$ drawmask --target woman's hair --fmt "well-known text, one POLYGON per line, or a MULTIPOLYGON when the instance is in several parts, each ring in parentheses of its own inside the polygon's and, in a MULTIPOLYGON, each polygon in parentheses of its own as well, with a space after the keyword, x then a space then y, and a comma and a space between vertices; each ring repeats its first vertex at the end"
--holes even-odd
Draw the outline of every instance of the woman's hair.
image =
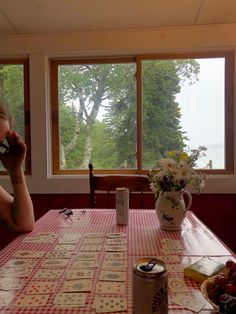
POLYGON ((14 123, 13 117, 11 115, 8 109, 4 104, 0 102, 0 119, 2 119, 8 121, 10 125, 10 128, 12 128, 14 123))

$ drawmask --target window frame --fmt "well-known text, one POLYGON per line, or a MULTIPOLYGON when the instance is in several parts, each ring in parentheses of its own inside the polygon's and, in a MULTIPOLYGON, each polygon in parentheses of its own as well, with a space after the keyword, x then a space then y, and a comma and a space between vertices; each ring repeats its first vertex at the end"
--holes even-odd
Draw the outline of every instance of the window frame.
MULTIPOLYGON (((31 175, 31 140, 30 119, 30 104, 29 77, 29 59, 27 58, 22 58, 12 59, 6 58, 8 59, 0 59, 0 64, 3 65, 23 65, 23 76, 24 76, 23 80, 24 105, 24 127, 25 137, 24 142, 26 143, 27 147, 27 152, 25 160, 25 164, 24 173, 27 175, 31 175)), ((0 171, 0 175, 6 175, 8 171, 0 171)))
POLYGON ((171 53, 155 54, 150 54, 122 57, 74 58, 68 59, 50 59, 51 89, 51 106, 52 148, 52 175, 83 174, 87 174, 89 169, 65 170, 60 169, 59 128, 59 114, 58 91, 58 68, 60 65, 73 64, 80 64, 113 63, 127 63, 132 62, 136 63, 137 108, 137 169, 105 169, 95 170, 96 173, 103 173, 138 174, 147 173, 147 170, 142 170, 142 60, 161 60, 207 58, 225 58, 225 122, 225 169, 204 169, 204 173, 211 174, 234 174, 234 51, 215 51, 211 52, 171 53))

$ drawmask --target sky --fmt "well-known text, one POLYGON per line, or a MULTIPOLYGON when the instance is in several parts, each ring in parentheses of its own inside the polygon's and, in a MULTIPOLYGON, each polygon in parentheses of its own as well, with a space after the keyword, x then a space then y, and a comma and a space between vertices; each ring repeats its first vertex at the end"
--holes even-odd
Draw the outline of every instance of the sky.
POLYGON ((181 109, 181 120, 182 130, 187 132, 186 134, 189 139, 188 144, 191 148, 196 148, 200 145, 204 145, 208 148, 207 153, 207 157, 199 163, 199 166, 203 166, 210 158, 213 162, 213 168, 220 168, 224 167, 224 82, 225 78, 224 71, 224 58, 215 58, 213 59, 200 59, 196 60, 200 63, 200 68, 199 81, 190 87, 186 82, 181 90, 180 94, 177 95, 176 100, 178 102, 181 109))

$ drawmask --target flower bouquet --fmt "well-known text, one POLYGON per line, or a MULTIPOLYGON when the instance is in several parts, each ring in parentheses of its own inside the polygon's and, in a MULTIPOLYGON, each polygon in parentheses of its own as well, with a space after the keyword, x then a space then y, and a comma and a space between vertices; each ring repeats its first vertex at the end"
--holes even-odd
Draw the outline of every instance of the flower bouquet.
POLYGON ((190 150, 190 153, 185 152, 181 151, 171 151, 167 152, 166 157, 158 160, 156 162, 149 174, 150 186, 151 190, 155 193, 156 197, 160 191, 179 191, 185 189, 195 192, 199 193, 205 185, 206 179, 206 175, 202 173, 195 170, 194 167, 198 158, 205 155, 206 148, 203 146, 199 146, 199 148, 190 150))

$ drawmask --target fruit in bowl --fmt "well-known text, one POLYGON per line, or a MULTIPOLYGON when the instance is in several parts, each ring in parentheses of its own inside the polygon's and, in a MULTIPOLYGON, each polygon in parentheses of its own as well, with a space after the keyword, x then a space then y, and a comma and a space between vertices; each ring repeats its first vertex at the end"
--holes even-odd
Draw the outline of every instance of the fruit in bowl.
POLYGON ((221 273, 210 278, 209 278, 203 282, 201 287, 201 291, 204 296, 213 307, 216 310, 220 313, 235 314, 236 312, 236 263, 231 260, 227 260, 226 265, 227 273, 221 273))

